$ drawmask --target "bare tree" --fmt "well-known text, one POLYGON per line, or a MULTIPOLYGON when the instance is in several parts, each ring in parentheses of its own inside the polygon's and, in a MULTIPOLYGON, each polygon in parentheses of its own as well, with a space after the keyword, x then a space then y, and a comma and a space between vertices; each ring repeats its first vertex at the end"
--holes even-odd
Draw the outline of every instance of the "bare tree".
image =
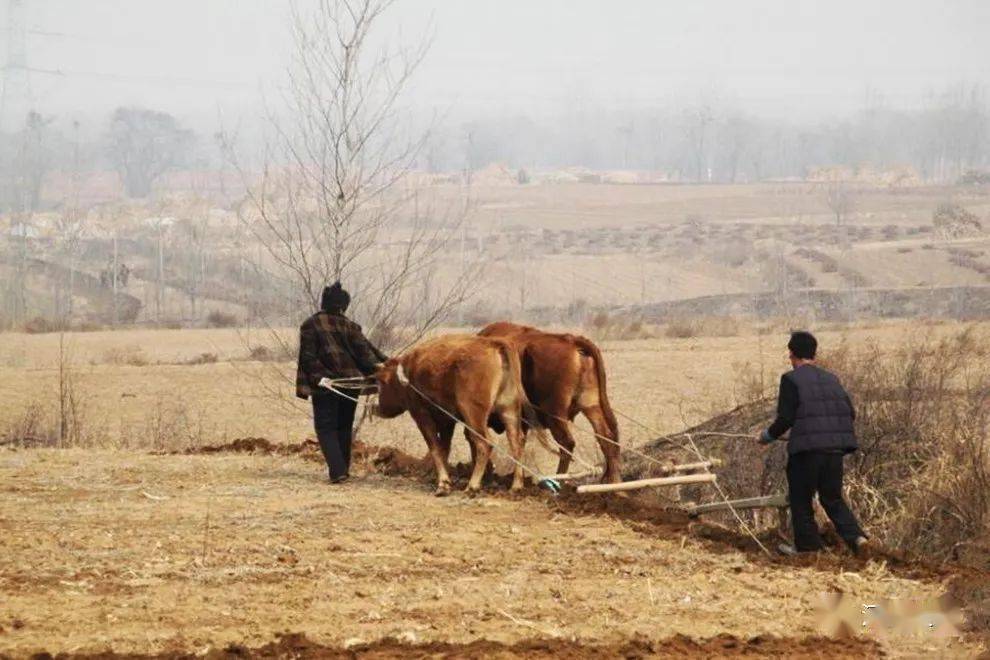
POLYGON ((191 131, 182 128, 174 117, 166 113, 140 108, 118 108, 112 115, 108 139, 110 155, 123 181, 126 193, 132 197, 145 197, 149 195, 154 184, 162 174, 185 160, 194 142, 194 137, 191 131))
POLYGON ((297 311, 316 308, 323 286, 339 279, 354 293, 356 311, 378 341, 395 344, 389 334, 397 327, 414 327, 417 335, 442 320, 466 296, 471 279, 449 271, 458 264, 451 259, 444 290, 434 290, 427 302, 420 294, 425 282, 437 283, 443 253, 466 214, 463 199, 441 207, 429 198, 412 171, 430 131, 416 132, 403 123, 402 95, 429 47, 426 40, 414 47, 373 47, 369 35, 395 0, 318 0, 309 12, 294 8, 291 27, 295 51, 282 112, 268 112, 269 135, 260 176, 253 176, 234 158, 229 135, 221 139, 229 156, 245 178, 249 203, 241 208, 240 218, 264 249, 268 267, 280 272, 297 311))
POLYGON ((709 103, 703 103, 692 109, 689 114, 689 135, 694 157, 694 162, 697 181, 704 181, 709 179, 706 163, 707 153, 706 140, 709 126, 715 119, 715 115, 709 103))
POLYGON ((836 176, 831 178, 825 187, 825 200, 826 204, 834 216, 837 228, 843 227, 850 213, 854 210, 855 204, 854 193, 847 182, 836 176))

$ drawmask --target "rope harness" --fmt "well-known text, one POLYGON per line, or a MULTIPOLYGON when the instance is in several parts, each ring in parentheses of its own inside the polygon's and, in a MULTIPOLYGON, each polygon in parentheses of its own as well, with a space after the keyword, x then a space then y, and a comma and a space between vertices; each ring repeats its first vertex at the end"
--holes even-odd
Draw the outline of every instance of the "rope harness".
POLYGON ((473 434, 484 442, 491 448, 501 453, 513 463, 536 479, 538 486, 546 489, 555 495, 560 492, 561 486, 557 481, 542 474, 518 460, 507 451, 490 441, 485 434, 472 427, 442 406, 422 391, 407 377, 400 363, 397 370, 397 377, 402 384, 410 388, 431 405, 455 422, 461 424, 473 434))

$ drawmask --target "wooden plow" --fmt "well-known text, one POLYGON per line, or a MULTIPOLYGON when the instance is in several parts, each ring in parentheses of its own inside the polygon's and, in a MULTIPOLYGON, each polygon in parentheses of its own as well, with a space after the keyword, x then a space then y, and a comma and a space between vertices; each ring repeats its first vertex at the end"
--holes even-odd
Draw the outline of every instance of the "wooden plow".
POLYGON ((713 459, 698 462, 675 465, 660 466, 659 471, 670 475, 622 482, 614 484, 593 484, 581 485, 577 487, 577 493, 588 493, 617 492, 635 490, 652 487, 669 486, 694 483, 714 482, 717 476, 707 471, 711 468, 721 465, 721 461, 713 459), (677 474, 683 472, 689 472, 694 470, 707 470, 703 474, 677 474))
POLYGON ((737 511, 758 508, 773 508, 782 509, 788 507, 789 503, 787 495, 782 493, 773 495, 747 498, 702 504, 685 507, 685 511, 693 517, 705 513, 718 512, 733 509, 737 511))
MULTIPOLYGON (((697 470, 704 470, 720 466, 722 462, 718 459, 675 465, 663 466, 657 470, 663 474, 673 474, 697 470)), ((554 479, 558 481, 572 481, 588 477, 601 476, 601 470, 593 469, 588 469, 581 471, 548 475, 548 478, 554 479)), ((624 482, 625 483, 637 483, 643 480, 624 482)), ((579 487, 578 492, 583 492, 579 487)))
POLYGON ((650 478, 611 484, 590 484, 578 486, 577 493, 590 493, 613 492, 636 490, 651 487, 667 486, 694 483, 715 482, 716 476, 711 473, 704 473, 700 474, 682 475, 667 477, 650 478))
MULTIPOLYGON (((670 475, 622 482, 615 484, 586 484, 577 486, 577 493, 596 493, 629 491, 647 488, 700 483, 710 483, 716 481, 716 475, 707 470, 721 465, 721 461, 716 459, 661 467, 660 472, 670 475), (696 470, 706 470, 698 474, 677 474, 696 470)), ((783 493, 772 495, 746 498, 701 504, 691 504, 684 507, 685 512, 694 517, 701 514, 732 510, 739 511, 760 508, 786 509, 789 503, 787 495, 783 493)), ((579 472, 551 475, 550 478, 560 481, 574 480, 601 474, 599 470, 585 470, 579 472)))

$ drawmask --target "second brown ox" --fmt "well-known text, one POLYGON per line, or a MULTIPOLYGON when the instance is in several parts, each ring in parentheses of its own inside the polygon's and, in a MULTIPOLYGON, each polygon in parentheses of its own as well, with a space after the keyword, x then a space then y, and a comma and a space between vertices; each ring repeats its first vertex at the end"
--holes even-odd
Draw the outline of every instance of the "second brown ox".
POLYGON ((567 473, 575 446, 569 422, 581 412, 591 424, 606 462, 602 482, 617 483, 621 481, 619 451, 619 433, 617 421, 607 396, 604 363, 600 350, 590 339, 575 335, 551 333, 509 322, 496 322, 485 327, 479 334, 485 337, 501 337, 512 341, 520 357, 522 369, 522 382, 528 399, 534 407, 539 422, 550 430, 555 440, 566 451, 560 452, 557 473, 567 473))
MULTIPOLYGON (((490 458, 492 440, 488 427, 489 418, 497 420, 505 430, 512 457, 518 462, 522 457, 524 438, 521 425, 524 406, 528 405, 522 385, 519 355, 508 340, 470 335, 447 335, 421 343, 398 358, 389 359, 376 373, 379 389, 378 415, 390 418, 409 412, 425 439, 436 468, 438 496, 450 493, 451 481, 447 466, 456 419, 466 426, 464 433, 472 449, 473 468, 467 490, 478 491, 490 458)), ((511 489, 516 490, 523 487, 523 471, 517 462, 511 489)))

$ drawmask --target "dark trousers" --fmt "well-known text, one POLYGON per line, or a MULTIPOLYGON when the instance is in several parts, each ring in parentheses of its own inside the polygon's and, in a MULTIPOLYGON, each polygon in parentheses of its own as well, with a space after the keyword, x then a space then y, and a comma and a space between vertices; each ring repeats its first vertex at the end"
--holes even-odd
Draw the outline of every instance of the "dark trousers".
POLYGON ((855 548, 856 539, 864 535, 854 515, 843 498, 842 490, 844 454, 809 451, 790 455, 786 470, 789 489, 789 502, 796 549, 800 551, 814 551, 822 548, 822 543, 814 516, 813 499, 816 492, 821 505, 835 526, 838 534, 849 546, 855 548))
POLYGON ((348 474, 350 465, 353 426, 357 403, 330 391, 314 391, 312 397, 315 430, 321 450, 326 461, 331 479, 339 478, 348 474))

